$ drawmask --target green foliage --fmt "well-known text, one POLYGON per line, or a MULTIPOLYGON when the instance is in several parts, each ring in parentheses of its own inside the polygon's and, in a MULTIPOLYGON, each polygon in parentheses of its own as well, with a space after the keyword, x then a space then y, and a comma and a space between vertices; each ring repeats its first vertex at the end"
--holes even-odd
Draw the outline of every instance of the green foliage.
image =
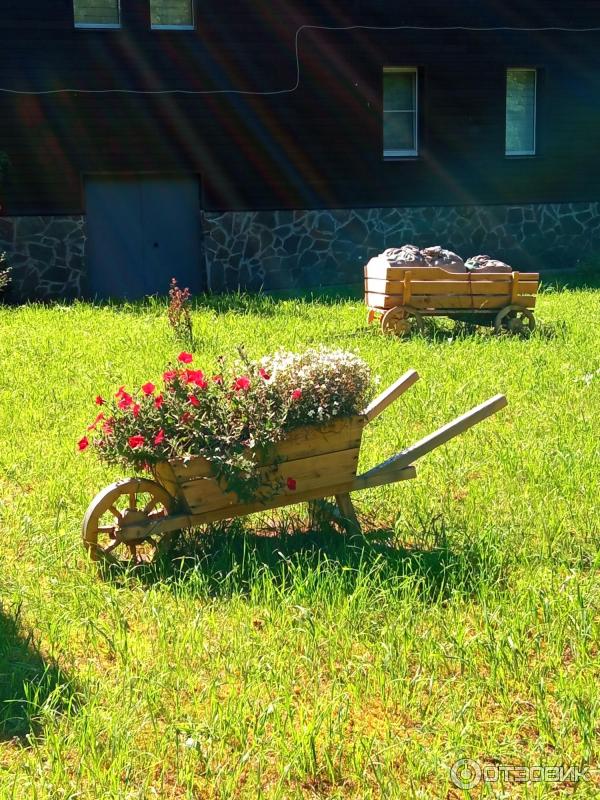
MULTIPOLYGON (((105 462, 145 470, 171 458, 203 457, 211 463, 215 476, 224 480, 227 490, 235 492, 241 500, 250 501, 263 482, 261 467, 266 463, 273 463, 273 445, 283 439, 287 431, 306 425, 322 424, 358 413, 365 406, 370 374, 367 365, 351 353, 312 348, 302 354, 278 353, 259 362, 250 360, 240 346, 238 362, 227 368, 224 358, 219 358, 217 373, 210 375, 191 367, 192 353, 181 352, 178 365, 168 365, 158 386, 149 380, 131 394, 122 386, 108 403, 99 395, 95 405, 103 407, 88 429, 97 453, 105 462)), ((84 451, 89 443, 88 435, 79 440, 79 448, 84 451)))
POLYGON ((176 340, 180 342, 189 350, 195 350, 195 343, 193 331, 193 325, 191 313, 191 301, 192 295, 188 288, 180 288, 177 283, 176 279, 172 277, 168 295, 169 299, 167 310, 167 317, 174 334, 176 340))
MULTIPOLYGON (((600 601, 599 557, 600 295, 591 290, 542 293, 536 313, 539 329, 527 340, 482 331, 458 334, 450 322, 438 319, 422 336, 404 342, 366 328, 362 302, 236 296, 208 298, 191 313, 207 365, 223 354, 231 361, 243 341, 252 360, 281 348, 299 352, 322 343, 359 353, 384 387, 412 366, 423 378, 364 431, 360 470, 369 468, 498 391, 508 395, 508 408, 422 460, 415 480, 354 495, 367 535, 353 540, 327 529, 307 532, 305 510, 299 507, 206 531, 186 532, 176 560, 102 579, 84 556, 80 540, 81 518, 95 493, 124 472, 80 455, 74 445, 89 421, 90 405, 100 387, 140 386, 173 356, 173 340, 163 304, 95 306, 85 304, 0 308, 0 588, 4 619, 20 622, 0 629, 14 644, 0 649, 4 728, 0 728, 0 797, 12 800, 111 799, 303 800, 320 797, 357 800, 467 797, 450 784, 449 767, 458 758, 471 757, 495 764, 599 764, 600 601)), ((491 785, 472 796, 597 798, 598 777, 576 784, 491 785)))

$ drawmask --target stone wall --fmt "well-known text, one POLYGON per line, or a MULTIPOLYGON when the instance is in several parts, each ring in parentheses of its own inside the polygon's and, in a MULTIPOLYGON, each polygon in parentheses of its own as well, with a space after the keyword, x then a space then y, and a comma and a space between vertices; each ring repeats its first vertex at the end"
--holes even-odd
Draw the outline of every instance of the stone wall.
MULTIPOLYGON (((409 243, 422 247, 438 243, 466 257, 485 252, 521 270, 571 269, 592 253, 600 253, 600 202, 508 206, 427 207, 374 209, 220 212, 202 213, 204 247, 210 290, 218 292, 240 288, 252 291, 297 289, 362 283, 362 268, 369 258, 387 248, 409 243)), ((86 248, 85 216, 52 217, 32 216, 0 218, 0 251, 6 250, 12 270, 13 283, 10 296, 14 300, 82 297, 86 294, 85 252, 86 248)))
POLYGON ((65 298, 71 299, 82 296, 85 292, 85 216, 28 216, 0 218, 0 251, 7 252, 7 261, 11 268, 11 285, 7 296, 14 301, 65 298))
POLYGON ((369 258, 387 248, 409 243, 422 247, 441 244, 466 258, 476 254, 487 253, 521 270, 572 269, 589 254, 600 251, 600 202, 512 206, 417 207, 349 210, 210 212, 204 213, 204 243, 210 287, 215 291, 237 288, 275 290, 361 283, 362 268, 369 258))

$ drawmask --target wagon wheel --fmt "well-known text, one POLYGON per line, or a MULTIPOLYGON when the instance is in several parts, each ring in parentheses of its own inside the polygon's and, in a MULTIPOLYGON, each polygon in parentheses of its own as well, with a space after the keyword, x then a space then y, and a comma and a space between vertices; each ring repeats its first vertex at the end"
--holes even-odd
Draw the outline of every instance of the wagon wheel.
POLYGON ((423 329, 423 319, 421 314, 417 311, 409 307, 396 307, 386 311, 381 320, 381 328, 384 333, 389 334, 395 334, 399 336, 407 336, 414 332, 421 332, 423 329))
POLYGON ((519 334, 532 333, 535 328, 535 318, 531 310, 520 306, 509 305, 499 311, 495 319, 494 326, 495 333, 499 333, 504 330, 514 334, 519 334))
POLYGON ((99 493, 89 505, 82 524, 82 535, 84 544, 93 560, 102 560, 114 563, 129 561, 137 564, 152 560, 158 551, 163 551, 174 535, 171 531, 162 535, 152 533, 154 525, 170 513, 175 503, 174 499, 163 487, 151 480, 132 478, 111 484, 99 493))

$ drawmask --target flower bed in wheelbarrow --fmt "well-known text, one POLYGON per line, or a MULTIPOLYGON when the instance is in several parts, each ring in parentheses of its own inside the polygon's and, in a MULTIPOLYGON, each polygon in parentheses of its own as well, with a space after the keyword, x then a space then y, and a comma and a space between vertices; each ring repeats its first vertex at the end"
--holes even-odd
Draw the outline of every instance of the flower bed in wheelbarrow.
POLYGON ((92 558, 144 560, 167 548, 178 530, 305 501, 315 510, 315 502, 335 496, 336 505, 321 504, 319 514, 328 513, 347 531, 360 530, 350 496, 352 491, 413 478, 416 474, 411 462, 507 404, 503 395, 495 397, 361 476, 356 475, 363 428, 419 378, 412 369, 369 404, 371 385, 369 367, 352 353, 322 349, 298 354, 280 353, 252 362, 241 351, 240 360, 228 370, 222 362, 216 375, 192 367, 192 354, 181 353, 178 365, 166 369, 159 386, 149 381, 131 394, 122 386, 109 402, 98 396, 99 413, 78 446, 83 451, 91 445, 106 463, 124 465, 149 475, 122 480, 103 489, 91 502, 83 521, 83 541, 92 558))

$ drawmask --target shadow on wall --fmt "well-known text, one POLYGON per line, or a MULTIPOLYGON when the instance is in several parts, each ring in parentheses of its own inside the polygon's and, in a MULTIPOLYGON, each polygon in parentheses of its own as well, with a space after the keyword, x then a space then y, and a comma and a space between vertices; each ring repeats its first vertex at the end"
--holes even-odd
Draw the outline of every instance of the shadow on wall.
POLYGON ((33 640, 33 636, 22 629, 19 618, 19 609, 14 613, 10 613, 0 605, 0 741, 23 737, 36 732, 44 715, 64 711, 74 703, 75 695, 69 680, 59 667, 44 658, 33 640))

